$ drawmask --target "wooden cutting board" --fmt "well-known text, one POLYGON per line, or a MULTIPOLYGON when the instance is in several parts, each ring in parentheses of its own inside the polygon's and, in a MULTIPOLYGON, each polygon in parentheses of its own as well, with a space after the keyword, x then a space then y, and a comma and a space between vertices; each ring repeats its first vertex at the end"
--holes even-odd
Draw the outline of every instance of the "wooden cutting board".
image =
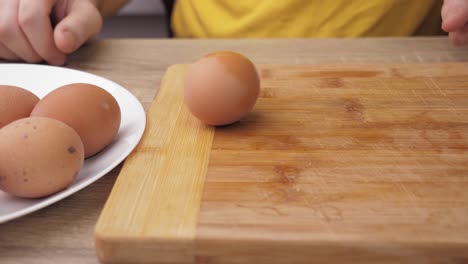
POLYGON ((214 129, 201 124, 184 108, 182 92, 186 65, 176 65, 169 68, 147 118, 147 129, 140 144, 127 160, 98 221, 95 234, 97 255, 102 261, 110 263, 328 263, 468 263, 468 64, 456 63, 415 64, 259 65, 263 85, 261 95, 253 112, 238 124, 214 129))

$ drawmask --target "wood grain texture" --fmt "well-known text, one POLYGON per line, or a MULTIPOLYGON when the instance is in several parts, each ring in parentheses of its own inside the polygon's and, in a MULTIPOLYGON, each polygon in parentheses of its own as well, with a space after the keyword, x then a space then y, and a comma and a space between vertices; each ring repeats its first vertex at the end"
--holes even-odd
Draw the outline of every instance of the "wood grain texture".
MULTIPOLYGON (((468 62, 468 47, 452 47, 446 37, 418 37, 416 38, 384 38, 276 40, 189 40, 123 39, 101 40, 95 41, 77 51, 69 57, 66 67, 90 72, 112 80, 124 86, 138 98, 146 110, 149 109, 163 76, 170 65, 180 63, 189 63, 206 53, 222 49, 228 49, 244 53, 257 64, 312 64, 335 63, 381 63, 396 62, 400 63, 451 62, 468 62)), ((97 264, 93 234, 95 225, 99 215, 120 170, 121 165, 95 183, 75 194, 51 206, 19 219, 0 225, 0 264, 46 263, 76 263, 97 264)), ((278 137, 273 146, 286 148, 287 137, 278 137)), ((320 142, 329 146, 339 146, 339 141, 332 142, 324 137, 320 142)), ((264 173, 257 171, 261 175, 274 175, 266 168, 264 173)), ((201 263, 209 263, 209 257, 199 259, 201 263)), ((363 168, 360 173, 372 172, 363 168)), ((231 174, 236 175, 237 170, 233 169, 231 174)), ((459 170, 461 178, 464 172, 459 170)), ((228 177, 229 173, 223 172, 228 177)))
POLYGON ((199 263, 450 263, 466 263, 468 257, 468 63, 428 63, 422 64, 346 64, 312 65, 266 65, 261 67, 262 85, 261 96, 253 113, 240 123, 216 130, 204 191, 197 234, 197 259, 199 263))
POLYGON ((127 159, 98 221, 95 233, 97 255, 104 263, 151 263, 157 261, 167 263, 194 263, 194 241, 202 190, 214 133, 214 129, 204 125, 192 116, 183 103, 183 78, 186 67, 179 65, 170 67, 162 83, 161 88, 147 116, 147 127, 140 143, 127 159))

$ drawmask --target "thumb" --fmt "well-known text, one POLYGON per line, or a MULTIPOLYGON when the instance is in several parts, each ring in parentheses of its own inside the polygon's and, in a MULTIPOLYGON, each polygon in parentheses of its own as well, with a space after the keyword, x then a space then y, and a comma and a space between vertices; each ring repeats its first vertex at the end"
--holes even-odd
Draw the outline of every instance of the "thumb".
POLYGON ((66 15, 57 25, 54 30, 54 38, 57 48, 64 53, 70 53, 76 50, 87 41, 96 35, 101 30, 103 21, 102 16, 94 5, 90 1, 76 0, 69 3, 65 11, 66 15))
POLYGON ((468 2, 465 0, 445 0, 442 8, 441 13, 443 24, 442 22, 442 27, 444 31, 449 32, 457 31, 464 27, 468 20, 468 2))

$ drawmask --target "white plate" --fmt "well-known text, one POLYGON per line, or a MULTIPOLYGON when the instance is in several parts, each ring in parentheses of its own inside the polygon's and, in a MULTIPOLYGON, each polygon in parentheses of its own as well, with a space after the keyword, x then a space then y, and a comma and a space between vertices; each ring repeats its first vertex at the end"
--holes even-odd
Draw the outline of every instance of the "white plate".
POLYGON ((121 109, 121 125, 117 135, 113 142, 100 153, 86 160, 82 169, 73 184, 65 190, 48 197, 40 199, 26 199, 16 198, 0 191, 0 223, 5 222, 23 216, 52 204, 80 190, 89 185, 103 176, 125 159, 136 146, 141 138, 145 128, 146 121, 145 112, 139 101, 129 91, 117 84, 101 77, 80 71, 57 67, 41 65, 19 64, 0 64, 0 84, 5 85, 15 85, 27 89, 31 91, 41 98, 54 89, 66 84, 79 82, 95 84, 103 88, 112 94, 118 102, 121 109))

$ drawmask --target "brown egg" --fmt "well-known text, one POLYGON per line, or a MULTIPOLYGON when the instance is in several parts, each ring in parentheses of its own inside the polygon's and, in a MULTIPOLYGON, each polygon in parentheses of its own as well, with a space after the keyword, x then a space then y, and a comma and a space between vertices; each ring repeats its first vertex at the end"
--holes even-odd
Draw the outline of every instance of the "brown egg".
POLYGON ((69 126, 59 121, 52 119, 40 117, 31 117, 14 121, 0 130, 0 189, 15 196, 27 198, 37 198, 53 194, 69 186, 75 179, 84 162, 84 154, 82 142, 78 134, 69 126))
POLYGON ((16 120, 23 118, 28 117, 34 107, 39 101, 39 99, 36 95, 29 91, 19 87, 6 85, 0 85, 0 128, 16 120))
POLYGON ((81 138, 83 142, 86 158, 96 154, 110 144, 116 135, 120 127, 121 117, 120 107, 114 97, 107 91, 95 85, 80 83, 76 83, 63 86, 54 90, 45 96, 36 106, 32 111, 31 116, 38 116, 54 118, 63 122, 74 128, 81 138))
POLYGON ((210 54, 200 59, 193 64, 187 73, 185 80, 184 95, 186 105, 193 115, 199 119, 204 123, 210 125, 227 125, 239 121, 253 109, 259 94, 260 86, 260 80, 256 69, 253 63, 247 58, 240 54, 228 51, 223 51, 210 54))

